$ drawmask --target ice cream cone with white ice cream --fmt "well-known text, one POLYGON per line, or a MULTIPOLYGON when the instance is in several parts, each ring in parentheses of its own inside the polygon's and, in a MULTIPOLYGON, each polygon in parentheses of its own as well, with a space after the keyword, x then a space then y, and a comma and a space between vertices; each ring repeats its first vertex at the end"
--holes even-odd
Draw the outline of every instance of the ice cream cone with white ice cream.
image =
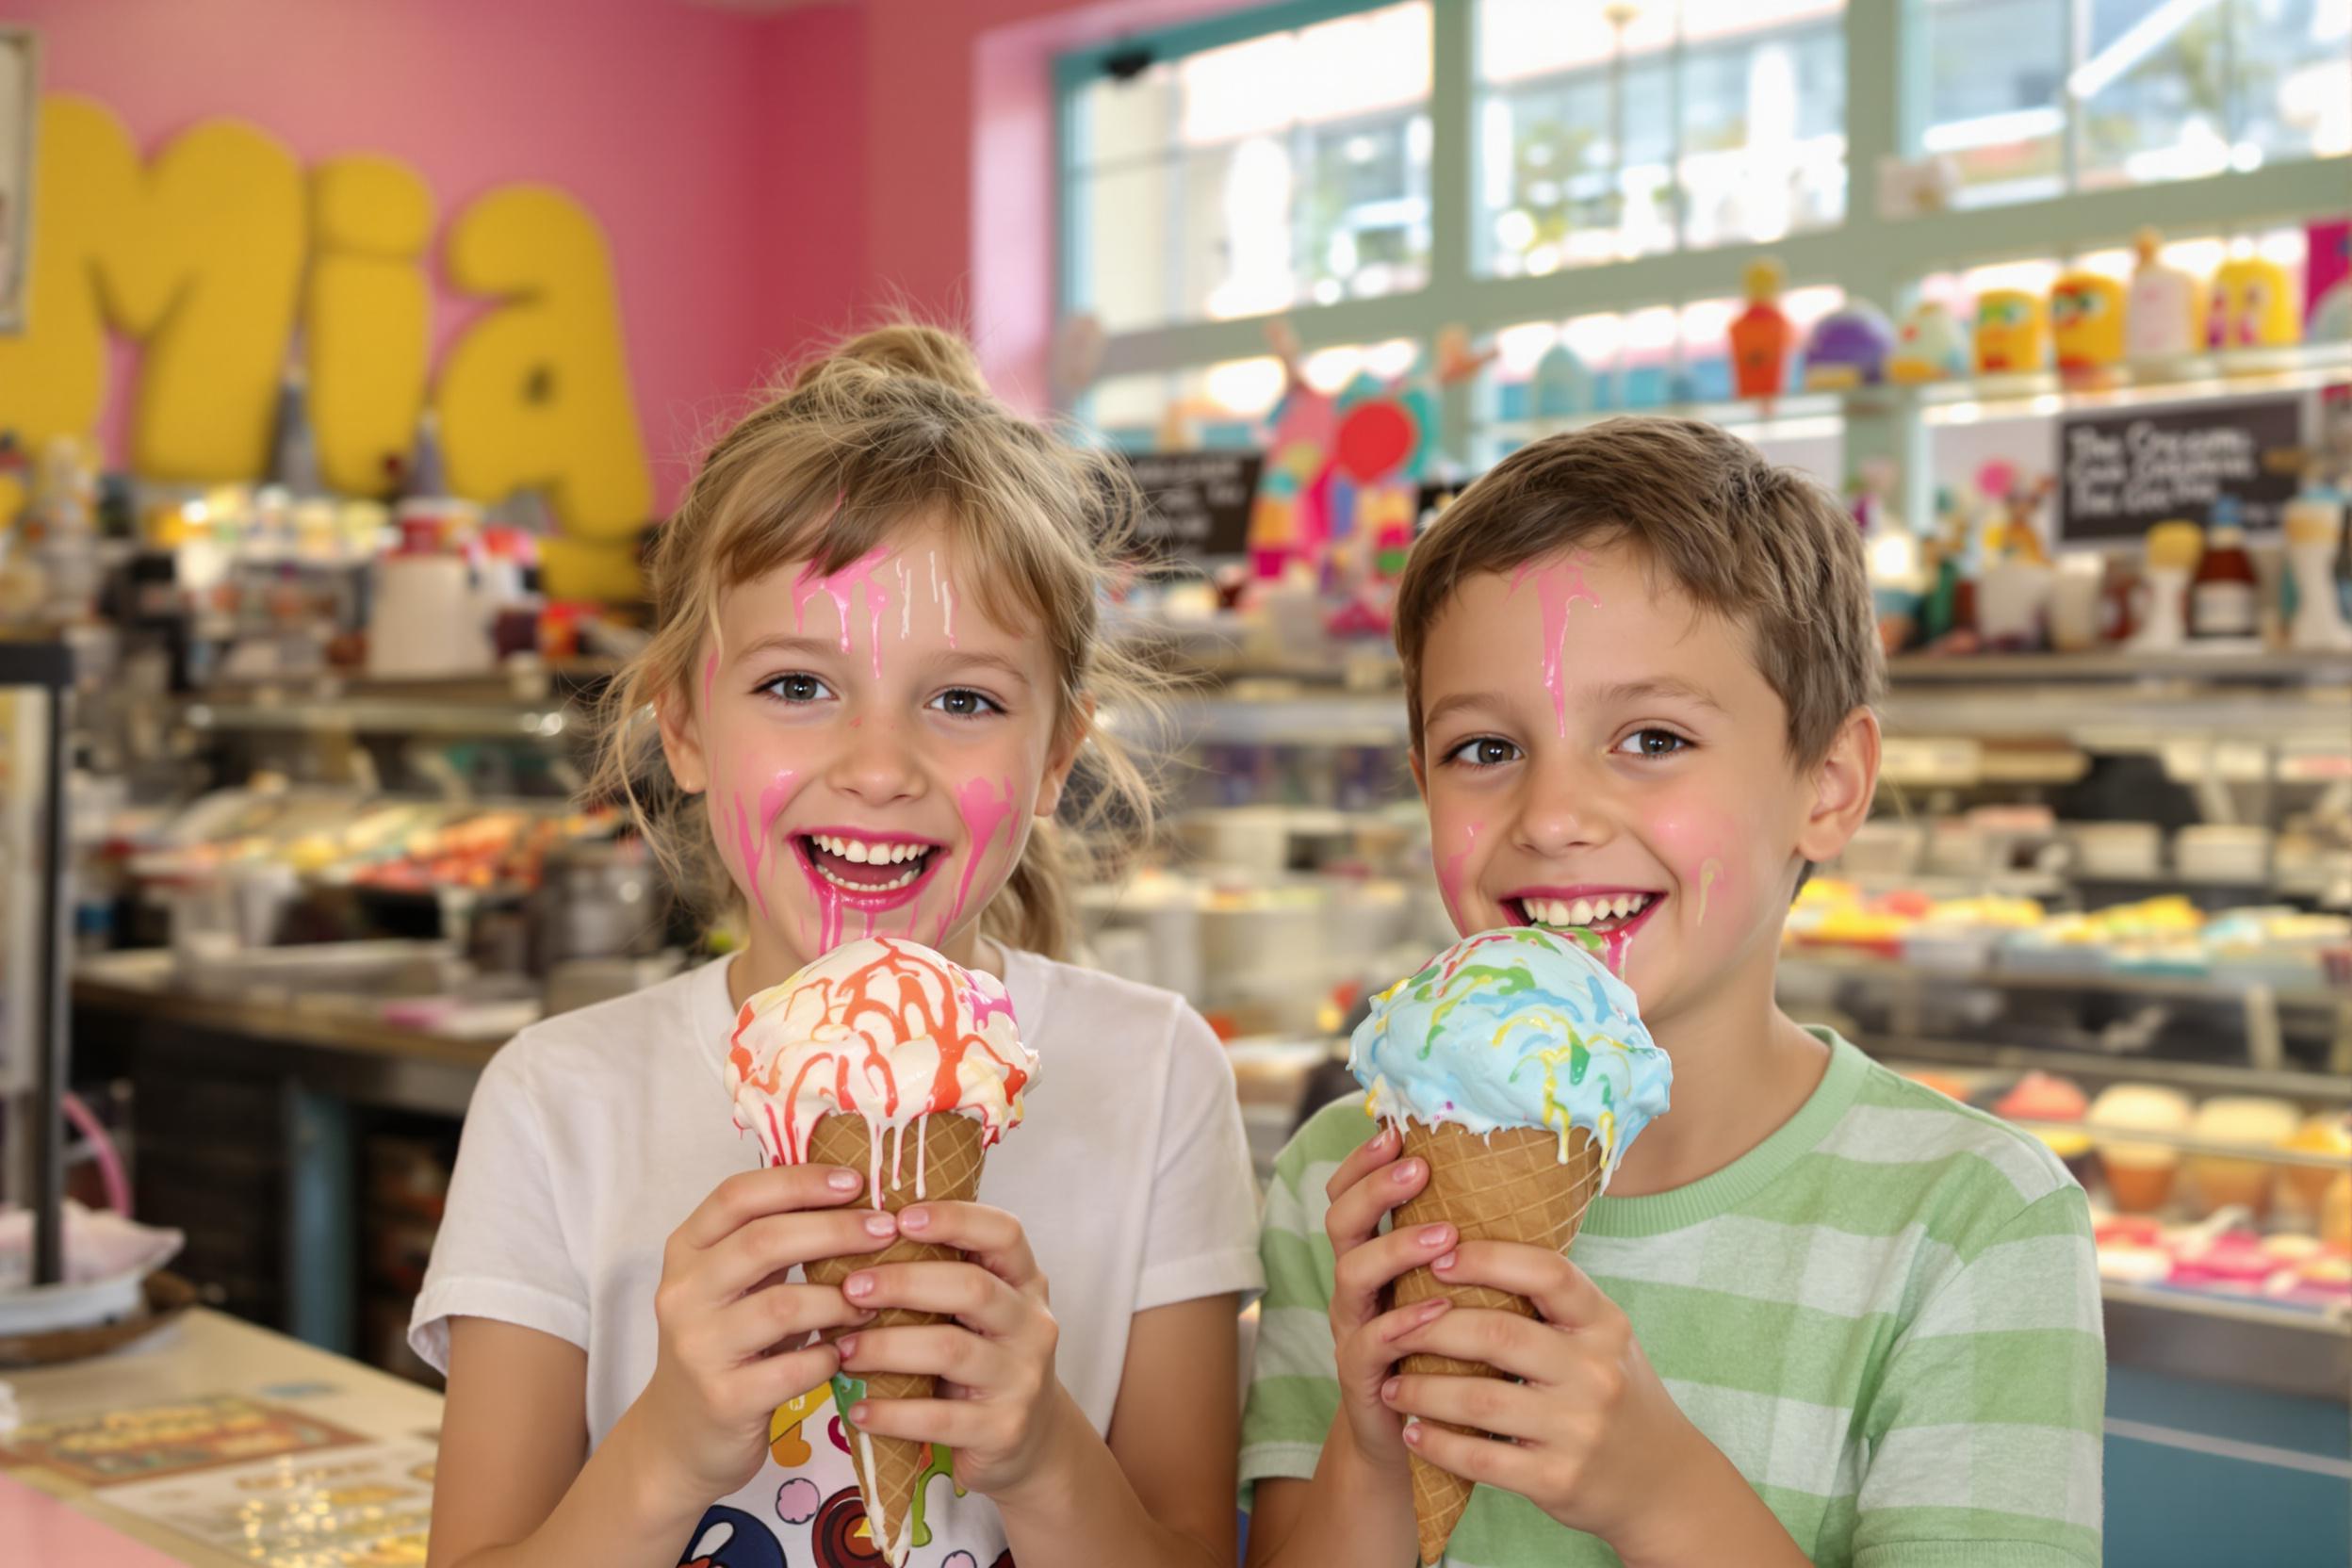
MULTIPOLYGON (((1023 1089, 1037 1079, 1037 1058, 1022 1043, 1003 985, 911 941, 878 937, 846 943, 748 1001, 740 1012, 727 1062, 737 1126, 759 1136, 770 1165, 829 1163, 865 1171, 869 1201, 889 1213, 919 1201, 970 1201, 977 1191, 987 1150, 1021 1119, 1023 1089)), ((917 1490, 932 1468, 928 1444, 858 1433, 852 1452, 874 1544, 896 1568, 912 1548, 917 1490)), ((819 1260, 805 1267, 810 1282, 838 1285, 858 1269, 883 1264, 958 1259, 959 1252, 900 1236, 875 1253, 819 1260)), ((936 1390, 930 1375, 879 1373, 834 1378, 835 1399, 844 1413, 860 1398, 928 1398, 936 1390)), ((868 1328, 912 1326, 940 1321, 932 1314, 886 1308, 868 1328)))
MULTIPOLYGON (((1463 1240, 1506 1240, 1564 1251, 1635 1136, 1668 1107, 1672 1066, 1641 1021, 1634 995, 1576 934, 1521 926, 1470 936, 1381 995, 1352 1037, 1349 1067, 1367 1090, 1367 1113, 1400 1132, 1404 1155, 1428 1160, 1430 1178, 1420 1194, 1395 1212, 1396 1227, 1449 1222, 1463 1240)), ((1422 1560, 1439 1562, 1471 1496, 1472 1483, 1409 1453, 1422 1560)), ((1392 1306, 1445 1297, 1453 1304, 1536 1315, 1527 1299, 1481 1286, 1446 1284, 1424 1266, 1396 1281, 1392 1306)), ((1489 1365, 1416 1353, 1402 1363, 1407 1373, 1495 1378, 1489 1365)))

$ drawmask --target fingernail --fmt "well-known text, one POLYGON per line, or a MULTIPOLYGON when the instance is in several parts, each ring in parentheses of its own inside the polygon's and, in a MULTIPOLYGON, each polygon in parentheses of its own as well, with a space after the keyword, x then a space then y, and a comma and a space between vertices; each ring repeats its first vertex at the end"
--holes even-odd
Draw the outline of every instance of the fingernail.
POLYGON ((1417 1423, 1409 1423, 1404 1429, 1402 1435, 1403 1441, 1409 1446, 1416 1447, 1421 1446, 1422 1439, 1420 1428, 1417 1423))
POLYGON ((1399 1185, 1408 1184, 1418 1177, 1420 1173, 1419 1162, 1415 1160, 1404 1160, 1393 1167, 1393 1180, 1399 1185))
POLYGON ((898 1217, 899 1226, 907 1231, 920 1231, 927 1228, 931 1217, 925 1209, 918 1207, 902 1211, 898 1217))
POLYGON ((1449 1309, 1450 1301, 1441 1298, 1424 1304, 1417 1315, 1413 1326, 1417 1327, 1428 1324, 1449 1309))
POLYGON ((868 1418, 868 1406, 861 1402, 851 1408, 848 1418, 853 1425, 863 1427, 868 1418))
POLYGON ((1393 1402, 1396 1396, 1402 1380, 1396 1378, 1391 1378, 1383 1385, 1380 1391, 1380 1396, 1383 1402, 1393 1402))
POLYGON ((874 1287, 874 1281, 872 1275, 858 1274, 851 1277, 846 1282, 843 1288, 846 1295, 853 1298, 862 1298, 871 1294, 874 1287))
POLYGON ((1380 1147, 1384 1148, 1394 1145, 1398 1140, 1398 1135, 1395 1127, 1381 1129, 1375 1141, 1380 1147))
POLYGON ((1451 1240, 1449 1228, 1442 1224, 1435 1224, 1424 1228, 1417 1238, 1420 1245, 1433 1249, 1446 1246, 1451 1240))
POLYGON ((876 1213, 866 1217, 863 1223, 864 1228, 868 1233, 878 1238, 888 1238, 896 1233, 897 1225, 892 1217, 886 1213, 876 1213))
POLYGON ((845 1361, 856 1353, 858 1336, 853 1334, 841 1336, 837 1342, 837 1348, 841 1357, 845 1361))
POLYGON ((833 1190, 846 1193, 858 1190, 861 1182, 854 1172, 847 1169, 836 1169, 827 1178, 827 1184, 833 1190))
POLYGON ((1438 1271, 1449 1270, 1456 1265, 1458 1254, 1449 1251, 1436 1260, 1431 1266, 1438 1271))

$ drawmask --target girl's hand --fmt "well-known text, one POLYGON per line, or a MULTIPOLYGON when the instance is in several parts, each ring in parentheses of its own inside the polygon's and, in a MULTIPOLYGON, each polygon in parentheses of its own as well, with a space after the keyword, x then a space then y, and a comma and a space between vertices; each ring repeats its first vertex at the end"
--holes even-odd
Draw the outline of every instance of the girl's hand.
POLYGON ((954 1449, 956 1479, 966 1488, 1002 1498, 1051 1468, 1044 1459, 1068 1416, 1085 1420, 1060 1386, 1054 1367, 1059 1328, 1048 1305, 1048 1288, 1019 1221, 1006 1211, 976 1203, 942 1201, 906 1207, 896 1217, 905 1235, 964 1251, 969 1261, 891 1264, 862 1270, 844 1281, 842 1291, 853 1309, 900 1308, 938 1314, 954 1321, 923 1326, 881 1328, 841 1337, 837 1343, 844 1374, 928 1373, 939 1379, 938 1397, 930 1399, 864 1399, 844 1413, 854 1427, 875 1435, 947 1444, 954 1449))
POLYGON ((1442 1298, 1383 1314, 1382 1292, 1396 1279, 1446 1252, 1457 1239, 1452 1226, 1437 1224, 1379 1233, 1383 1217, 1422 1190, 1429 1178, 1426 1161, 1398 1159, 1400 1137, 1393 1128, 1386 1128, 1341 1163, 1326 1186, 1330 1199, 1324 1224, 1335 1257, 1334 1284, 1329 1310, 1344 1415, 1355 1446, 1376 1468, 1402 1474, 1407 1466, 1399 1416, 1382 1403, 1381 1389, 1405 1348, 1400 1342, 1407 1331, 1432 1322, 1449 1309, 1442 1298))
POLYGON ((1648 1363, 1623 1313, 1565 1256, 1524 1244, 1473 1241, 1435 1265, 1440 1279, 1502 1289, 1529 1298, 1541 1315, 1537 1321, 1493 1310, 1460 1308, 1400 1334, 1395 1353, 1429 1351, 1484 1364, 1519 1381, 1451 1376, 1396 1376, 1380 1392, 1389 1411, 1426 1419, 1406 1429, 1405 1440, 1422 1457, 1457 1476, 1520 1494, 1564 1526, 1600 1537, 1630 1560, 1646 1536, 1673 1523, 1659 1514, 1696 1456, 1690 1440, 1706 1440, 1681 1413, 1648 1363), (1510 1442, 1446 1430, 1428 1422, 1439 1420, 1510 1442))
POLYGON ((838 1363, 831 1346, 808 1344, 815 1330, 863 1322, 873 1315, 845 1301, 835 1287, 783 1282, 788 1270, 814 1259, 871 1251, 896 1234, 891 1215, 844 1208, 865 1185, 860 1173, 836 1167, 798 1166, 747 1171, 724 1181, 668 1239, 654 1303, 660 1341, 655 1373, 626 1417, 647 1429, 645 1450, 679 1467, 671 1483, 694 1493, 698 1506, 747 1484, 766 1457, 770 1418, 776 1407, 826 1380, 838 1363))

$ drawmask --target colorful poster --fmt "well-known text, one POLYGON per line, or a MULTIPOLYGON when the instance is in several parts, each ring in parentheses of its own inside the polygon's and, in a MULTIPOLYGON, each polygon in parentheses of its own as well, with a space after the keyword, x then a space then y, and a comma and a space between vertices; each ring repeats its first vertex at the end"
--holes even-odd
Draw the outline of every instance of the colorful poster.
POLYGON ((105 1503, 267 1568, 416 1568, 425 1562, 435 1453, 433 1443, 403 1437, 298 1458, 290 1457, 109 1488, 105 1503))
POLYGON ((86 1487, 106 1487, 359 1443, 358 1435, 315 1418, 238 1396, 226 1395, 30 1425, 0 1438, 0 1468, 41 1466, 86 1487))

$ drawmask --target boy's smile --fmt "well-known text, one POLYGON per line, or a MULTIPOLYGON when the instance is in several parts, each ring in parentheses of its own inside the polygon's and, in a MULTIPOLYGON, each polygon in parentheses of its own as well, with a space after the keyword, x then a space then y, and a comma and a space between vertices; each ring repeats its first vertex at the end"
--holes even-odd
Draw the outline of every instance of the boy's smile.
POLYGON ((1843 837, 1823 829, 1821 781, 1789 755, 1788 709, 1754 662, 1747 629, 1702 611, 1632 548, 1614 543, 1543 558, 1510 574, 1476 573, 1458 583, 1426 640, 1420 681, 1425 733, 1414 764, 1429 810, 1441 890, 1462 932, 1531 923, 1591 933, 1597 950, 1634 987, 1652 1025, 1735 991, 1769 1007, 1772 959, 1800 859, 1843 837))

